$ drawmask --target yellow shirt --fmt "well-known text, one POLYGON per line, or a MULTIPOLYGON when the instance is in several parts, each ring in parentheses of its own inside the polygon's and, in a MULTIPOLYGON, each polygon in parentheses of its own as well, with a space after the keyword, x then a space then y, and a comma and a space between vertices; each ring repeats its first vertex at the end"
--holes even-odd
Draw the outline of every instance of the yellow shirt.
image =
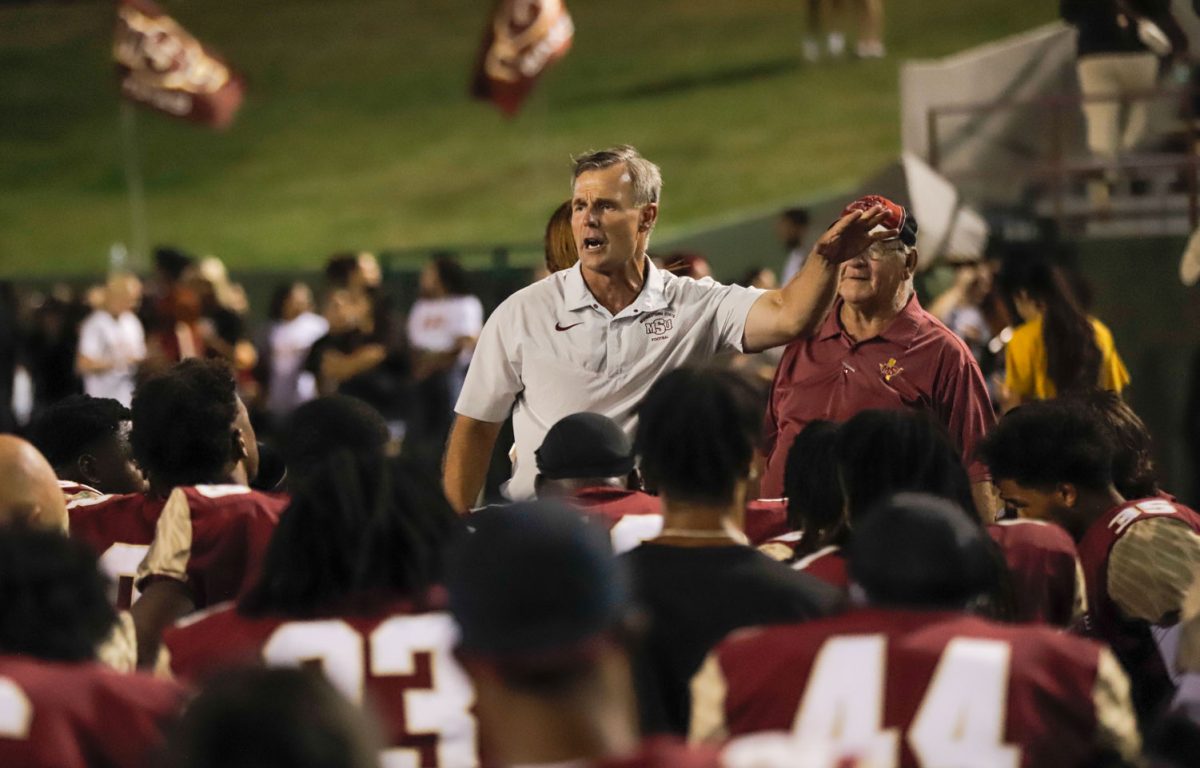
MULTIPOLYGON (((1012 393, 1026 399, 1049 399, 1056 396, 1056 386, 1048 377, 1041 316, 1037 317, 1016 328, 1006 349, 1006 385, 1012 393)), ((1102 355, 1098 384, 1101 388, 1120 393, 1130 380, 1129 373, 1116 351, 1111 332, 1097 319, 1091 317, 1096 343, 1102 355)))

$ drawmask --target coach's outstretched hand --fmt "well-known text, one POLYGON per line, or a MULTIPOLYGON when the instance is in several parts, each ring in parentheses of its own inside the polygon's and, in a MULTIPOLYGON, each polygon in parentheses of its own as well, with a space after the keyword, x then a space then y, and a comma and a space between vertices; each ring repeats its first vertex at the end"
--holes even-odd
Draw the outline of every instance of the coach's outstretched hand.
POLYGON ((865 210, 853 211, 844 216, 831 226, 814 245, 813 250, 829 264, 839 264, 856 257, 873 243, 898 237, 900 231, 893 229, 871 231, 877 226, 885 223, 890 216, 890 212, 882 206, 877 205, 865 210))

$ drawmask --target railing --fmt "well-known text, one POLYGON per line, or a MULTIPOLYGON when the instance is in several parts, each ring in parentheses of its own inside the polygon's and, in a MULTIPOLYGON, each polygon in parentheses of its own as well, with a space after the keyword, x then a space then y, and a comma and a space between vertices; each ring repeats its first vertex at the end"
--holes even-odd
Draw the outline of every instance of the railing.
MULTIPOLYGON (((1200 192, 1197 181, 1200 159, 1197 154, 1197 137, 1194 100, 1200 89, 1186 88, 1164 88, 1126 93, 1116 96, 1084 96, 1080 94, 1065 94, 981 103, 948 105, 929 108, 927 115, 929 165, 940 172, 943 150, 938 120, 946 117, 981 116, 992 113, 1037 108, 1049 116, 1050 150, 1040 162, 1010 167, 1011 172, 1032 180, 1048 180, 1051 188, 1054 216, 1061 229, 1067 216, 1064 205, 1069 182, 1108 172, 1127 178, 1136 178, 1139 170, 1179 171, 1186 179, 1189 225, 1194 230, 1200 222, 1200 192), (1183 105, 1182 123, 1185 145, 1184 152, 1147 154, 1125 153, 1111 159, 1089 157, 1078 159, 1068 157, 1065 111, 1069 109, 1078 114, 1082 105, 1088 103, 1115 102, 1123 113, 1132 102, 1174 100, 1183 105)), ((967 178, 991 171, 955 171, 954 178, 967 178)), ((1105 211, 1093 210, 1093 216, 1111 215, 1105 211)))

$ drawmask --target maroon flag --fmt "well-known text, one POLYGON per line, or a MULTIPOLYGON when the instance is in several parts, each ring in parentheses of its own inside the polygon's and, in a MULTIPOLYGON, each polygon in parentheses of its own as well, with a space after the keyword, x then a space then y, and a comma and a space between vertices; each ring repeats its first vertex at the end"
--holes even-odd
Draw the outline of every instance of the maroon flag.
POLYGON ((220 128, 230 125, 242 101, 244 86, 242 80, 221 60, 150 0, 119 0, 113 50, 124 97, 170 115, 220 128))
POLYGON ((515 114, 543 71, 564 56, 571 47, 575 27, 562 0, 497 0, 482 45, 471 94, 477 98, 492 101, 508 116, 515 114))

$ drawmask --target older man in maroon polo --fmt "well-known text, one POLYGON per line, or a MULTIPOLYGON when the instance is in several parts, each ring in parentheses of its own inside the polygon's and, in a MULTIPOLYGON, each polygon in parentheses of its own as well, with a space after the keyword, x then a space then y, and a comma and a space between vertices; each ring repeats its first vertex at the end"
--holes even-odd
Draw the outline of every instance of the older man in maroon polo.
POLYGON ((782 496, 785 458, 796 435, 812 420, 843 421, 866 409, 918 409, 930 412, 945 428, 962 453, 972 481, 980 514, 990 521, 997 509, 984 464, 973 460, 974 445, 994 423, 994 414, 982 373, 965 344, 920 305, 912 286, 917 260, 916 241, 917 223, 905 208, 883 197, 870 195, 848 204, 845 213, 884 204, 893 214, 885 225, 900 232, 897 238, 877 242, 842 265, 836 302, 818 333, 789 344, 778 367, 765 420, 766 469, 759 494, 765 497, 782 496))

